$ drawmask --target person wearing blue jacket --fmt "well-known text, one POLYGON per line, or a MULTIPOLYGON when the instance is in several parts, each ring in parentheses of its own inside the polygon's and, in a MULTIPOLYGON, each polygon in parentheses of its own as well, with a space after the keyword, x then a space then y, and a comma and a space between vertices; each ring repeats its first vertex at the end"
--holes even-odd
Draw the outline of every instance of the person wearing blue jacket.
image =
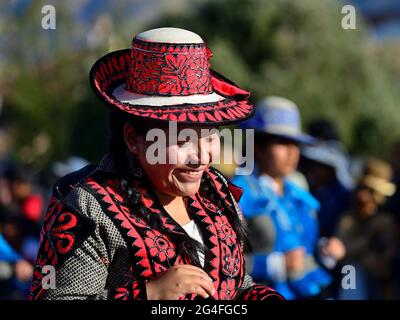
POLYGON ((21 259, 20 255, 10 246, 1 234, 0 235, 0 262, 14 263, 21 259))
POLYGON ((0 233, 0 300, 7 299, 7 300, 22 299, 26 298, 33 270, 30 263, 23 259, 23 257, 11 247, 4 237, 0 233))
POLYGON ((287 299, 300 299, 321 297, 324 290, 332 281, 330 274, 321 266, 322 262, 328 267, 334 267, 335 263, 345 255, 345 249, 341 241, 336 238, 324 239, 319 239, 319 229, 317 217, 319 203, 311 194, 292 180, 291 175, 295 172, 300 156, 300 144, 312 144, 313 138, 301 132, 299 111, 296 105, 291 101, 280 97, 267 97, 257 105, 255 116, 243 124, 242 128, 255 128, 255 143, 254 147, 255 169, 251 175, 236 175, 232 182, 245 190, 239 204, 247 221, 253 247, 253 253, 247 257, 248 268, 254 278, 268 283, 277 290, 287 299))

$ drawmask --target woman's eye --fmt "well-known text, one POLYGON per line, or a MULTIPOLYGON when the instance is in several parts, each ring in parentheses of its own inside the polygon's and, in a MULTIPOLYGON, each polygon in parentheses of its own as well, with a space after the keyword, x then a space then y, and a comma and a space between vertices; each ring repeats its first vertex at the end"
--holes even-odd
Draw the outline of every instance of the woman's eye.
POLYGON ((208 136, 207 135, 206 141, 209 143, 214 142, 218 137, 217 135, 213 134, 208 136))
POLYGON ((177 143, 179 147, 188 147, 190 144, 190 140, 186 140, 188 141, 178 141, 177 143))

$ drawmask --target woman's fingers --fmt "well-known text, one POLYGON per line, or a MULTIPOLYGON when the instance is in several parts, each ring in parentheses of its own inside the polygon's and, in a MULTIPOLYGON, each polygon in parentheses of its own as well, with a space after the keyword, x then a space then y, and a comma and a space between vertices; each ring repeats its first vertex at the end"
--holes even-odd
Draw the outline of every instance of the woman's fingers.
POLYGON ((191 273, 188 273, 193 276, 197 276, 201 277, 201 279, 212 285, 213 285, 213 282, 211 278, 205 273, 202 273, 195 272, 191 273))
POLYGON ((204 290, 211 296, 215 294, 215 289, 212 282, 200 275, 192 275, 188 277, 188 281, 189 287, 190 289, 194 284, 194 286, 202 288, 204 290))
POLYGON ((211 279, 204 271, 200 269, 195 267, 191 268, 190 267, 180 268, 180 270, 176 272, 179 274, 177 285, 180 289, 182 291, 186 294, 187 293, 197 293, 192 291, 194 287, 199 288, 205 291, 205 295, 202 291, 202 296, 208 295, 207 296, 215 294, 215 289, 213 283, 211 279))
POLYGON ((194 286, 190 288, 190 292, 188 293, 191 293, 196 294, 206 299, 210 296, 209 295, 202 287, 196 286, 194 286))
POLYGON ((177 299, 188 294, 196 294, 204 298, 207 298, 211 295, 215 295, 215 289, 212 280, 205 271, 200 268, 190 265, 177 265, 166 271, 157 278, 148 282, 147 286, 148 292, 148 296, 154 299, 171 299, 169 298, 177 299))
POLYGON ((180 271, 178 270, 184 271, 189 270, 196 274, 196 273, 200 273, 202 275, 207 279, 208 279, 212 282, 213 281, 209 275, 202 269, 198 267, 191 265, 180 265, 178 266, 177 266, 175 271, 180 271))
POLYGON ((190 270, 197 271, 207 274, 202 268, 195 266, 187 264, 180 264, 182 265, 177 265, 176 268, 183 269, 188 269, 190 270))
POLYGON ((204 298, 206 298, 215 294, 215 288, 212 280, 205 271, 200 268, 190 265, 178 265, 169 269, 153 282, 149 283, 149 295, 160 299, 167 297, 171 297, 178 298, 186 295, 187 294, 196 294, 204 298), (153 295, 153 292, 159 293, 153 295), (153 287, 154 283, 155 290, 153 287))

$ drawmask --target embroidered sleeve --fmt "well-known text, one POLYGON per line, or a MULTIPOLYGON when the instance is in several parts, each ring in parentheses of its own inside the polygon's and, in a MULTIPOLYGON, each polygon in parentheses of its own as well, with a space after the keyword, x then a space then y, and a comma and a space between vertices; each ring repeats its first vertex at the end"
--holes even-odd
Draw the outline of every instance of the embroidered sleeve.
POLYGON ((84 241, 88 238, 95 228, 93 221, 79 214, 73 209, 58 199, 52 196, 49 202, 48 209, 44 219, 40 237, 40 245, 34 269, 33 279, 31 285, 30 298, 34 300, 43 298, 49 294, 60 293, 64 284, 67 282, 70 286, 70 293, 72 293, 74 286, 74 281, 73 276, 75 272, 79 272, 79 264, 77 260, 81 259, 81 263, 85 263, 85 257, 82 252, 80 258, 70 259, 80 253, 78 251, 84 241), (67 272, 69 279, 61 279, 60 274, 63 269, 68 270, 67 272), (67 260, 71 262, 66 263, 67 260))
POLYGON ((146 283, 146 281, 142 280, 137 280, 128 283, 124 286, 116 288, 112 290, 111 291, 109 295, 109 299, 122 300, 147 300, 146 283))
POLYGON ((126 244, 113 222, 104 214, 97 199, 82 189, 77 189, 68 194, 66 202, 52 196, 49 204, 42 229, 39 253, 35 265, 30 300, 69 300, 138 299, 147 299, 145 281, 133 279, 130 263, 129 253, 126 249, 126 244))
POLYGON ((236 300, 284 300, 284 299, 281 295, 271 288, 267 286, 260 284, 254 284, 254 285, 244 290, 237 296, 236 300))

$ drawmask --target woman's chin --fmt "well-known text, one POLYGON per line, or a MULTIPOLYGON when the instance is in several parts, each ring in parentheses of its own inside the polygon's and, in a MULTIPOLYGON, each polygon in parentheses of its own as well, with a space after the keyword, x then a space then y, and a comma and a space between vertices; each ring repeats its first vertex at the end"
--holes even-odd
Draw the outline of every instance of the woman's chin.
POLYGON ((188 183, 182 184, 180 185, 176 188, 179 194, 177 194, 178 197, 178 195, 183 197, 184 196, 191 197, 195 195, 198 191, 200 187, 200 183, 195 182, 193 183, 188 183))
POLYGON ((195 178, 180 174, 175 174, 177 175, 173 175, 173 183, 175 191, 177 196, 188 196, 190 197, 195 195, 198 191, 200 187, 201 181, 201 175, 195 177, 195 178))

